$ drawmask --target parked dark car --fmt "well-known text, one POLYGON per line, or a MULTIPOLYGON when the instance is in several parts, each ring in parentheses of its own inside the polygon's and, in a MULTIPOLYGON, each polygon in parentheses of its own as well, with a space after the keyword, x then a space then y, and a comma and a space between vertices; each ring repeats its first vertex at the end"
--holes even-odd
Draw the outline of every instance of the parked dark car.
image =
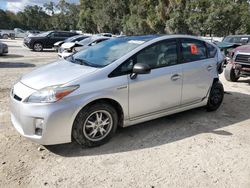
POLYGON ((79 34, 76 33, 63 31, 49 31, 47 32, 46 32, 39 34, 38 35, 24 38, 24 45, 32 50, 40 52, 41 51, 45 48, 53 48, 54 43, 58 42, 59 41, 64 40, 68 38, 79 34))
POLYGON ((226 80, 233 82, 237 82, 240 77, 249 77, 250 75, 250 45, 245 45, 237 47, 233 51, 233 56, 230 60, 226 67, 225 72, 225 76, 226 80))

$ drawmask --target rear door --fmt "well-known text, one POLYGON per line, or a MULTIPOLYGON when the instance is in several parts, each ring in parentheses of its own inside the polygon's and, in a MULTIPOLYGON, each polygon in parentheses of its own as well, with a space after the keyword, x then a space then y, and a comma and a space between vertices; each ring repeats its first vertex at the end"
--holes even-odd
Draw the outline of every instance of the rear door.
POLYGON ((215 58, 211 58, 208 53, 207 47, 205 42, 199 40, 191 39, 181 39, 181 49, 182 57, 181 57, 183 65, 183 80, 182 97, 181 104, 184 105, 192 103, 196 103, 201 101, 206 97, 213 82, 214 76, 217 72, 217 63, 215 58))

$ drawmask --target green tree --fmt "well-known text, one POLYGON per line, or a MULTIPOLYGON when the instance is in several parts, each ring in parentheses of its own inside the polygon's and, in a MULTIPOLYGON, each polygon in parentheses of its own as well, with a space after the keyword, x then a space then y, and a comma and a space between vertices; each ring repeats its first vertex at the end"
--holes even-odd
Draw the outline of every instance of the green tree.
POLYGON ((80 0, 80 14, 79 18, 78 27, 83 31, 89 33, 96 33, 97 31, 97 27, 95 22, 93 18, 94 8, 94 6, 95 0, 80 0))

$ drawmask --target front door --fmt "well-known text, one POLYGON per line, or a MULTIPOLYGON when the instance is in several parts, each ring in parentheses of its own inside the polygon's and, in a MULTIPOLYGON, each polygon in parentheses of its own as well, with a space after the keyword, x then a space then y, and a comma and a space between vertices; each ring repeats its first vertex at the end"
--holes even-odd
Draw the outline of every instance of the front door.
POLYGON ((132 58, 133 64, 137 63, 141 63, 148 64, 152 68, 151 73, 142 75, 143 74, 139 74, 135 79, 129 79, 129 113, 130 119, 138 118, 149 115, 153 113, 159 113, 163 110, 179 106, 181 102, 182 78, 182 65, 178 64, 177 57, 177 45, 176 40, 165 40, 152 45, 144 49, 138 53, 132 58))

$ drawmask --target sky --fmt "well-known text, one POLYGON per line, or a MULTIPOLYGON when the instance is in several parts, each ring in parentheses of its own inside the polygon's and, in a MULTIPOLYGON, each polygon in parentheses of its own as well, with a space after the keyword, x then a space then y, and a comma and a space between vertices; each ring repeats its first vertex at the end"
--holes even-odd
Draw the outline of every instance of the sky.
MULTIPOLYGON (((25 6, 30 5, 41 5, 41 6, 45 3, 47 3, 51 1, 56 3, 57 2, 60 0, 0 0, 0 9, 7 10, 14 12, 17 12, 23 10, 25 6)), ((67 2, 74 3, 79 3, 79 0, 66 0, 67 2)))

